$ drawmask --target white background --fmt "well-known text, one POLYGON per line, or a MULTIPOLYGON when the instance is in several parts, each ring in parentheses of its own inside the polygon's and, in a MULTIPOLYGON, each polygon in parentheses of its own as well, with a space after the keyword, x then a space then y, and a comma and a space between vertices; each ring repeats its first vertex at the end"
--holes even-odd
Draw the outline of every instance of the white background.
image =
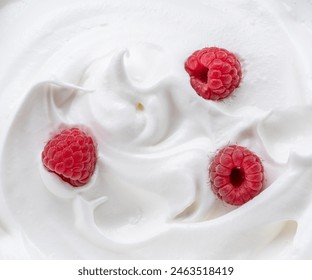
POLYGON ((23 279, 40 280, 44 279, 49 280, 64 279, 68 280, 75 279, 142 279, 146 280, 151 279, 232 279, 247 280, 279 279, 286 277, 289 279, 298 279, 303 280, 307 279, 312 280, 311 261, 219 261, 128 261, 113 261, 109 260, 93 261, 32 261, 21 260, 23 261, 0 261, 0 279, 11 280, 23 279), (102 268, 131 268, 134 267, 141 269, 146 268, 160 268, 169 272, 160 276, 78 276, 78 269, 84 267, 93 269, 97 267, 102 268), (206 267, 212 266, 217 267, 234 267, 234 272, 231 276, 217 275, 188 276, 178 275, 174 276, 170 275, 171 267, 178 267, 206 267))

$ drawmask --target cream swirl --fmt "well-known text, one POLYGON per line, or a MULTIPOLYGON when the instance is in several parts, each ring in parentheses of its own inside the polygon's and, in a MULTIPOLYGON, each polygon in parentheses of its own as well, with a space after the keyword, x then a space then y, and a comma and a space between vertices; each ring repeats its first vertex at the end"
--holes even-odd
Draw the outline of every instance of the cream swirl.
POLYGON ((142 0, 130 1, 44 1, 15 1, 2 7, 0 21, 13 29, 0 30, 6 42, 1 46, 0 59, 5 67, 0 70, 1 106, 1 126, 1 160, 0 241, 2 258, 137 258, 144 259, 307 258, 311 258, 310 221, 312 215, 310 183, 312 179, 311 162, 312 125, 307 121, 311 116, 312 71, 309 63, 312 26, 308 9, 309 1, 303 1, 296 7, 289 2, 251 1, 153 1, 152 5, 142 0), (266 175, 265 189, 260 195, 241 207, 228 206, 217 200, 209 187, 207 169, 211 155, 218 149, 229 142, 249 147, 263 159, 266 175), (98 166, 92 180, 85 188, 73 189, 42 168, 40 154, 50 134, 61 126, 83 126, 90 130, 98 144, 98 166), (205 46, 222 46, 239 55, 243 68, 243 81, 233 97, 222 102, 205 101, 196 95, 191 87, 183 67, 186 57, 195 50, 205 46))

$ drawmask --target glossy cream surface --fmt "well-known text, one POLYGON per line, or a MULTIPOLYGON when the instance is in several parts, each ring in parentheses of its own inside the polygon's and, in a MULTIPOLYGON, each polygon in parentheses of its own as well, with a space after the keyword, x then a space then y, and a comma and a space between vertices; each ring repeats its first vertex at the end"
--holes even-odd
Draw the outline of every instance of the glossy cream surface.
POLYGON ((163 0, 158 1, 66 0, 0 1, 0 259, 307 259, 312 258, 312 124, 312 57, 310 47, 312 43, 312 2, 308 0, 295 1, 163 0), (241 207, 230 206, 217 199, 210 188, 207 170, 211 159, 217 150, 228 144, 235 144, 247 147, 262 159, 265 170, 264 190, 256 197, 241 207), (87 186, 73 188, 42 167, 41 153, 46 142, 56 131, 69 126, 78 126, 89 132, 97 142, 98 156, 96 172, 87 186), (208 46, 219 46, 235 53, 241 61, 243 73, 242 83, 231 97, 221 102, 207 101, 198 96, 189 84, 189 78, 184 69, 184 62, 193 51, 208 46))

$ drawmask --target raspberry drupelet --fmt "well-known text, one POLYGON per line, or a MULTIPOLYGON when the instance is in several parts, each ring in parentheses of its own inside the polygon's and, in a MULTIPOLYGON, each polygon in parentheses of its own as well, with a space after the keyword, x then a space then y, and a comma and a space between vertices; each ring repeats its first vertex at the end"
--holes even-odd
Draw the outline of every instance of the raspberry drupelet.
POLYGON ((191 85, 197 93, 197 94, 205 99, 214 100, 221 100, 229 96, 239 85, 242 76, 241 65, 237 57, 232 53, 225 49, 216 47, 209 47, 198 50, 188 57, 185 63, 185 69, 190 76, 190 81, 191 85))

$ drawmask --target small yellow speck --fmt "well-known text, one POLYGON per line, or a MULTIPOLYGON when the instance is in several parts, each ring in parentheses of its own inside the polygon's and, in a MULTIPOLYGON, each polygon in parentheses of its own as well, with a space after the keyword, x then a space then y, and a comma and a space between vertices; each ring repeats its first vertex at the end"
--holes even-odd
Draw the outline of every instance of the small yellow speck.
POLYGON ((142 103, 138 102, 136 105, 136 109, 139 111, 144 111, 144 107, 142 103))

